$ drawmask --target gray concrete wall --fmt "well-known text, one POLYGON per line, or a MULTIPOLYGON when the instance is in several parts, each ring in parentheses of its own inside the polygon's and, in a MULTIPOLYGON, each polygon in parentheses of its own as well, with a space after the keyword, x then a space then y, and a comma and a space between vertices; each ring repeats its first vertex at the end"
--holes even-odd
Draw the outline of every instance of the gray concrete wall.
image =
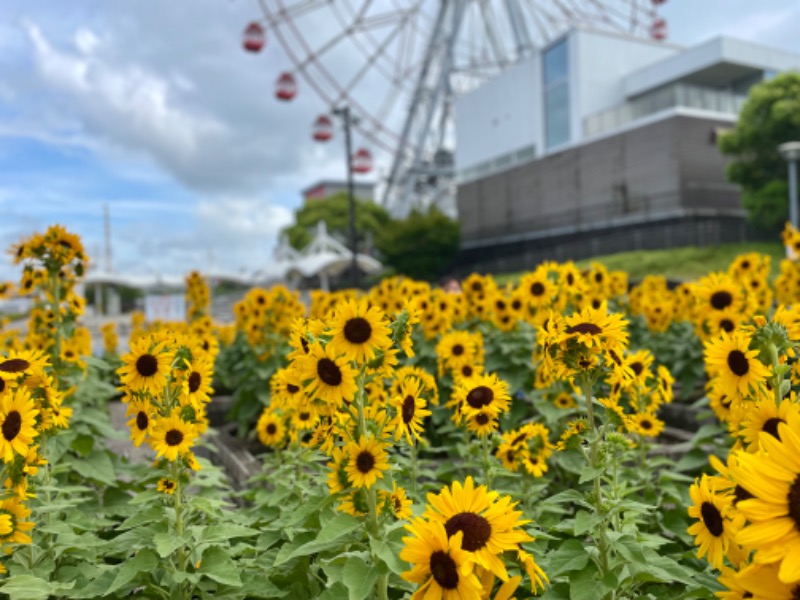
POLYGON ((739 190, 726 182, 724 172, 725 161, 711 138, 715 128, 730 127, 730 121, 675 115, 658 121, 524 164, 508 171, 460 185, 458 189, 458 204, 464 247, 469 247, 515 235, 560 230, 613 227, 620 222, 663 218, 665 214, 683 210, 708 209, 731 215, 742 215, 739 190))

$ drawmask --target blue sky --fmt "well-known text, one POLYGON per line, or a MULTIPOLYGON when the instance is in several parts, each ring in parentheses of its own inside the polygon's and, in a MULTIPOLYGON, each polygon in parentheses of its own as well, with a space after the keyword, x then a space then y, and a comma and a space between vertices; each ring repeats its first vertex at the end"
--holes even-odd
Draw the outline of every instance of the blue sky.
MULTIPOLYGON (((308 139, 309 125, 323 105, 311 94, 301 94, 289 109, 271 99, 274 75, 289 64, 275 40, 257 57, 241 52, 238 39, 245 23, 259 14, 256 0, 194 0, 190 3, 155 0, 4 0, 0 13, 0 246, 6 247, 28 233, 58 221, 82 236, 88 252, 101 264, 103 204, 111 208, 114 266, 118 271, 178 273, 211 265, 229 270, 254 270, 269 259, 279 229, 289 223, 300 200, 299 190, 320 178, 339 176, 343 163, 339 144, 316 145, 308 139)), ((723 33, 800 53, 800 0, 669 0, 661 11, 669 23, 671 41, 689 45, 723 33)), ((0 263, 0 277, 13 276, 13 268, 0 263)))

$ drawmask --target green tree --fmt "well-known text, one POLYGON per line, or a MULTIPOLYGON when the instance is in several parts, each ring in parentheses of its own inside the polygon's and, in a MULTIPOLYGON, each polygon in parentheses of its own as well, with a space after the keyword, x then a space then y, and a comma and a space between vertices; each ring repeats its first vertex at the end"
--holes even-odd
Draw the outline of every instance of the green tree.
POLYGON ((376 246, 383 256, 385 264, 399 274, 418 279, 431 281, 440 277, 452 262, 458 252, 460 240, 460 228, 458 222, 451 219, 433 206, 425 212, 414 211, 404 220, 392 221, 380 234, 376 240, 376 246))
POLYGON ((788 196, 786 192, 787 166, 776 148, 784 142, 800 140, 800 72, 786 72, 751 88, 748 98, 741 111, 735 129, 719 137, 719 148, 725 154, 733 157, 727 168, 727 179, 742 186, 744 205, 751 223, 762 228, 772 230, 779 229, 788 216, 788 196))
MULTIPOLYGON (((349 227, 348 196, 343 192, 331 196, 323 200, 306 201, 295 213, 295 223, 282 231, 287 234, 289 243, 296 249, 303 249, 311 240, 318 222, 325 221, 330 234, 345 241, 349 248, 349 227)), ((382 207, 372 202, 356 199, 356 226, 360 241, 371 235, 374 239, 378 234, 390 221, 390 216, 382 207)))

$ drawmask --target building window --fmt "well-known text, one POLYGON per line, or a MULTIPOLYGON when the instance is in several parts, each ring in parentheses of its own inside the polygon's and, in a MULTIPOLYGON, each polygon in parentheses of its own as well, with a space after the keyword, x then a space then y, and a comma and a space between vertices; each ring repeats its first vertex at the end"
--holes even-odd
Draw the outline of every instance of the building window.
POLYGON ((543 55, 545 136, 545 144, 547 149, 564 144, 570 141, 569 80, 569 61, 567 40, 565 39, 547 50, 543 55))

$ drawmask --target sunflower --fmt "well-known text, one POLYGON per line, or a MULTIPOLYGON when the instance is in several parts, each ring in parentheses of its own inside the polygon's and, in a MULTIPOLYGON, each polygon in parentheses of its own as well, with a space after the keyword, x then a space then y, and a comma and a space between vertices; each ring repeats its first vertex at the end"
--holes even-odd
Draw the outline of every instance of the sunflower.
POLYGON ((645 437, 657 437, 663 431, 665 424, 651 412, 639 412, 625 417, 624 423, 629 433, 636 433, 645 437))
POLYGON ((710 373, 719 377, 721 381, 722 391, 732 396, 740 395, 745 396, 754 388, 764 382, 769 375, 769 369, 758 360, 758 350, 748 350, 751 339, 743 332, 739 331, 729 335, 725 333, 721 334, 720 338, 706 342, 705 353, 707 367, 710 373))
POLYGON ((0 357, 0 375, 7 377, 14 377, 20 375, 28 375, 28 376, 41 374, 48 362, 47 356, 43 352, 35 350, 27 351, 12 352, 6 357, 0 357))
POLYGON ((741 306, 743 298, 741 287, 728 275, 721 273, 713 273, 695 283, 695 292, 699 300, 699 308, 702 315, 709 315, 713 312, 731 310, 737 311, 741 306))
POLYGON ((459 531, 450 535, 441 522, 417 519, 405 527, 413 536, 403 537, 404 547, 399 554, 400 558, 412 564, 412 569, 401 574, 403 579, 421 585, 413 595, 411 600, 482 600, 482 587, 478 578, 473 571, 474 562, 470 552, 462 549, 463 532, 459 531))
POLYGON ((541 477, 549 469, 545 458, 539 453, 531 453, 527 452, 522 461, 521 461, 527 472, 534 477, 541 477))
POLYGON ((463 533, 463 549, 471 552, 476 563, 492 572, 503 580, 508 578, 506 568, 499 556, 506 550, 516 550, 519 544, 533 540, 521 527, 530 521, 520 519, 522 512, 512 510, 516 506, 508 495, 498 500, 498 491, 489 492, 485 484, 476 488, 472 477, 467 477, 463 485, 457 481, 452 484, 452 488, 444 487, 438 495, 428 494, 429 507, 425 514, 425 518, 442 523, 449 538, 459 532, 463 533))
POLYGON ((34 523, 26 520, 32 512, 22 504, 20 499, 14 497, 0 501, 0 519, 7 517, 10 523, 6 528, 7 533, 0 534, 0 543, 5 544, 30 544, 32 540, 28 532, 33 529, 34 523))
POLYGON ((394 481, 392 492, 382 492, 386 501, 395 517, 399 520, 404 520, 409 519, 412 515, 412 502, 407 496, 405 491, 402 487, 398 487, 394 481))
POLYGON ((259 439, 264 446, 277 446, 281 445, 285 434, 285 427, 281 418, 272 410, 265 408, 260 416, 256 427, 259 439))
POLYGON ((38 435, 36 428, 36 418, 39 413, 35 408, 35 404, 26 387, 19 387, 11 394, 5 394, 0 397, 0 455, 6 463, 13 461, 15 453, 26 456, 34 438, 38 435))
POLYGON ((391 401, 391 405, 396 411, 396 415, 391 424, 395 429, 395 439, 399 440, 404 434, 410 446, 417 440, 421 439, 421 433, 423 429, 423 418, 430 415, 431 411, 426 409, 426 400, 421 396, 422 390, 422 384, 418 379, 411 377, 401 383, 400 394, 391 401))
POLYGON ((159 341, 153 336, 145 336, 137 340, 131 342, 131 352, 122 357, 124 365, 117 370, 123 385, 127 386, 131 391, 158 394, 164 389, 173 359, 173 353, 166 348, 166 341, 159 341))
POLYGON ((197 430, 193 424, 183 421, 178 410, 174 410, 170 416, 166 417, 156 418, 151 431, 150 443, 159 458, 164 456, 167 460, 174 461, 181 455, 189 453, 197 435, 197 430))
POLYGON ((466 416, 478 411, 484 410, 496 416, 508 410, 510 403, 507 384, 499 379, 494 373, 484 375, 478 375, 468 379, 464 379, 460 381, 453 393, 451 404, 458 405, 461 413, 466 416))
POLYGON ((174 494, 177 487, 176 483, 174 480, 166 478, 160 478, 157 484, 157 491, 170 495, 174 494))
POLYGON ((737 508, 749 521, 749 525, 738 534, 737 541, 744 546, 755 550, 754 563, 780 563, 779 577, 785 584, 800 581, 800 469, 800 436, 797 432, 800 425, 800 418, 790 414, 788 424, 779 423, 778 428, 779 439, 768 434, 761 433, 759 442, 763 450, 756 454, 737 452, 738 465, 729 465, 733 479, 754 497, 738 502, 737 508))
POLYGON ((759 435, 764 432, 780 440, 778 429, 779 424, 788 422, 790 413, 795 418, 800 417, 800 406, 796 402, 794 391, 791 398, 786 399, 776 406, 774 396, 765 396, 759 399, 754 405, 748 404, 748 408, 740 424, 741 430, 740 435, 748 451, 753 453, 759 450, 759 435))
POLYGON ((563 409, 571 409, 577 407, 577 403, 574 397, 570 393, 561 391, 563 392, 558 393, 553 400, 553 404, 558 408, 563 409))
POLYGON ((213 363, 206 359, 202 358, 198 358, 187 364, 182 386, 182 390, 184 397, 188 398, 194 408, 199 409, 210 400, 210 396, 214 391, 211 385, 213 377, 213 363))
POLYGON ((149 400, 145 399, 134 399, 129 402, 127 410, 127 415, 131 417, 127 424, 131 431, 131 437, 136 447, 140 446, 152 429, 154 413, 155 412, 149 400))
POLYGON ((475 411, 470 411, 465 417, 466 425, 467 429, 482 438, 491 435, 498 427, 498 422, 496 416, 490 411, 484 409, 480 409, 475 411))
POLYGON ((331 344, 338 354, 344 354, 348 360, 353 360, 361 364, 373 359, 378 350, 385 350, 391 347, 390 330, 386 323, 385 315, 376 307, 369 307, 366 301, 349 300, 338 306, 331 327, 331 344))
POLYGON ((441 365, 447 365, 450 369, 457 370, 463 365, 473 363, 476 357, 477 351, 475 339, 470 333, 463 331, 455 331, 444 335, 436 346, 436 353, 441 365))
POLYGON ((383 478, 383 473, 389 469, 388 457, 385 444, 373 437, 367 438, 362 436, 358 443, 353 442, 346 448, 349 458, 346 470, 349 479, 353 486, 359 488, 370 488, 379 478, 383 478))
POLYGON ((597 308, 589 306, 578 312, 566 317, 562 341, 574 340, 590 349, 596 347, 615 350, 619 353, 627 342, 628 336, 626 329, 628 322, 618 313, 608 314, 606 301, 602 301, 597 308))
POLYGON ((317 397, 333 406, 340 406, 344 401, 353 401, 358 389, 355 380, 356 372, 352 367, 349 360, 343 356, 336 357, 331 344, 323 347, 320 343, 314 343, 309 348, 309 352, 307 356, 296 359, 300 375, 306 383, 305 388, 311 398, 317 397))
POLYGON ((688 533, 695 537, 695 544, 699 546, 698 553, 698 558, 702 558, 707 555, 709 561, 715 569, 720 569, 723 564, 724 558, 731 546, 735 546, 734 538, 743 524, 743 518, 737 515, 733 520, 729 518, 733 496, 716 493, 711 489, 711 480, 705 473, 701 479, 693 484, 690 489, 690 495, 694 505, 688 508, 688 513, 691 518, 699 520, 688 528, 688 533))
POLYGON ((556 291, 556 288, 547 276, 547 273, 537 269, 537 270, 524 276, 520 281, 519 288, 525 294, 525 298, 528 304, 537 308, 548 306, 556 291))
POLYGON ((741 569, 735 576, 735 586, 744 591, 740 598, 753 598, 757 600, 795 600, 800 597, 800 583, 786 583, 780 580, 778 566, 773 564, 768 565, 752 564, 741 569))

